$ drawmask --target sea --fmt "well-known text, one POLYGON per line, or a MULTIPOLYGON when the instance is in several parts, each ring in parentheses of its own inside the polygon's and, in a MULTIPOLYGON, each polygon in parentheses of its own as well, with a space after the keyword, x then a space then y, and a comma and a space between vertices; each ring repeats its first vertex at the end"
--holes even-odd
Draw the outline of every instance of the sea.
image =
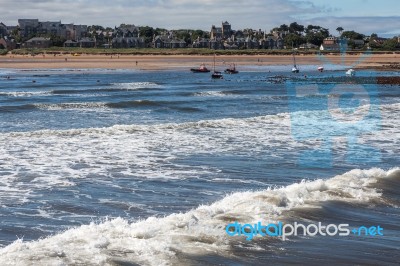
POLYGON ((78 69, 0 69, 0 265, 285 265, 289 264, 318 265, 398 265, 400 258, 400 85, 379 84, 377 76, 398 76, 399 72, 358 70, 355 77, 345 77, 345 68, 326 66, 322 73, 316 71, 317 66, 302 66, 298 75, 290 73, 291 66, 254 66, 241 67, 236 75, 224 75, 224 79, 212 80, 210 73, 192 73, 186 69, 154 70, 78 69), (260 233, 247 237, 259 223, 281 226, 294 224, 330 226, 330 234, 318 233, 313 229, 286 236, 260 233), (341 224, 352 232, 340 235, 335 228, 341 224))

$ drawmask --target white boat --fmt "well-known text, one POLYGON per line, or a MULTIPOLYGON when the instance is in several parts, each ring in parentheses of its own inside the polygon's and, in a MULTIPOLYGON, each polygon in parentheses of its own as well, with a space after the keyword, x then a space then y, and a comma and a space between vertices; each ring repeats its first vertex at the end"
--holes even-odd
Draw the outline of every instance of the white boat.
POLYGON ((323 72, 324 71, 324 67, 321 66, 316 69, 320 72, 323 72))
POLYGON ((296 65, 296 61, 295 56, 293 51, 293 63, 294 65, 292 69, 292 73, 299 73, 300 70, 299 69, 296 65))
POLYGON ((352 69, 350 69, 346 72, 346 76, 354 76, 355 75, 355 71, 352 69))

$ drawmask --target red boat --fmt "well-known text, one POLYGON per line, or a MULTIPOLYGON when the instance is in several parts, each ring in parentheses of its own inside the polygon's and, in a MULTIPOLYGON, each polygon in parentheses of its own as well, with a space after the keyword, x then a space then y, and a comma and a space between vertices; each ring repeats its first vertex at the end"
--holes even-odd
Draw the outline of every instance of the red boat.
POLYGON ((194 68, 190 69, 192 72, 197 73, 206 73, 210 72, 210 70, 206 68, 205 64, 201 64, 199 68, 194 68))

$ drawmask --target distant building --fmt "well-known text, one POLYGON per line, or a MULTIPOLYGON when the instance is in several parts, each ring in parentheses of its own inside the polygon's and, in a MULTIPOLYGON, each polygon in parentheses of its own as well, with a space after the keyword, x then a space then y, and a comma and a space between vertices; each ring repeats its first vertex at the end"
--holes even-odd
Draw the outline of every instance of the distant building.
POLYGON ((52 40, 51 42, 50 38, 36 37, 34 37, 25 42, 24 45, 25 48, 48 48, 52 46, 52 40))
POLYGON ((153 40, 152 44, 153 48, 170 48, 170 44, 171 40, 168 36, 163 35, 161 36, 156 36, 153 40))
POLYGON ((62 26, 61 21, 56 22, 52 22, 46 21, 48 22, 39 22, 37 30, 37 33, 43 35, 49 35, 60 36, 61 34, 62 26))
POLYGON ((230 37, 231 37, 232 33, 231 24, 230 24, 226 21, 224 22, 222 22, 222 35, 224 39, 226 39, 230 37))
POLYGON ((112 47, 115 48, 143 48, 145 47, 145 43, 144 39, 136 37, 117 37, 112 39, 112 47))
POLYGON ((348 43, 347 39, 343 38, 332 37, 328 37, 324 39, 322 45, 321 43, 320 50, 323 51, 344 51, 348 50, 348 43))
POLYGON ((36 35, 38 31, 39 25, 39 20, 37 19, 19 19, 18 22, 19 27, 20 31, 20 36, 24 38, 28 38, 36 35))
POLYGON ((232 37, 225 40, 223 44, 224 48, 225 49, 230 50, 234 50, 239 49, 239 46, 237 45, 237 41, 236 41, 234 36, 232 36, 232 37))
POLYGON ((87 29, 88 27, 85 25, 75 25, 72 23, 66 24, 62 24, 61 21, 49 21, 41 22, 37 19, 19 19, 18 21, 20 32, 20 36, 24 39, 39 35, 42 36, 56 36, 68 40, 78 40, 88 36, 87 29))
POLYGON ((186 42, 183 40, 179 40, 175 39, 171 41, 170 44, 170 48, 174 49, 181 48, 186 48, 187 46, 186 42))
POLYGON ((364 47, 365 43, 365 41, 361 39, 359 40, 353 40, 354 44, 354 47, 360 49, 364 47))
POLYGON ((186 48, 187 46, 186 42, 183 40, 174 39, 172 35, 166 36, 167 35, 163 35, 161 36, 157 36, 153 39, 152 46, 154 48, 170 48, 174 49, 181 48, 186 48))
POLYGON ((210 38, 213 39, 221 39, 222 37, 222 28, 216 27, 214 26, 216 25, 212 25, 212 27, 210 33, 210 38))
POLYGON ((318 49, 319 46, 315 45, 311 43, 305 43, 301 45, 300 44, 299 49, 318 49))
POLYGON ((70 23, 71 24, 63 24, 61 29, 60 34, 59 36, 66 39, 67 40, 77 40, 74 27, 74 24, 70 23))
POLYGON ((193 43, 193 48, 209 48, 210 46, 210 40, 205 38, 202 38, 198 37, 193 43))
POLYGON ((263 49, 283 49, 284 47, 284 41, 279 35, 276 35, 272 36, 266 36, 261 40, 260 41, 260 48, 263 49))
POLYGON ((114 35, 117 37, 140 37, 139 34, 139 28, 134 25, 129 25, 131 24, 125 25, 124 24, 117 28, 115 28, 114 35))
POLYGON ((221 39, 225 40, 231 37, 233 32, 231 26, 231 24, 226 21, 224 22, 222 22, 222 26, 221 27, 217 27, 214 25, 212 25, 210 33, 210 38, 218 40, 221 39))
POLYGON ((324 39, 323 42, 324 45, 330 45, 337 44, 339 40, 337 37, 328 37, 324 39))
POLYGON ((92 48, 96 47, 96 41, 91 38, 86 37, 79 40, 79 46, 82 48, 92 48))
POLYGON ((373 43, 374 43, 379 46, 383 44, 384 42, 388 40, 387 38, 377 37, 373 39, 373 43))
POLYGON ((8 29, 6 25, 2 23, 0 23, 0 38, 7 36, 8 36, 8 29))
POLYGON ((9 39, 6 37, 0 39, 0 49, 5 49, 10 51, 11 50, 16 49, 17 45, 15 41, 16 40, 10 39, 9 39))
POLYGON ((340 51, 340 47, 339 44, 335 43, 336 44, 323 44, 325 43, 321 44, 320 49, 322 51, 340 51))
POLYGON ((74 25, 74 30, 75 40, 79 40, 83 38, 88 37, 88 26, 86 25, 74 25))
POLYGON ((208 48, 215 50, 219 50, 224 49, 224 45, 222 41, 221 40, 213 39, 211 40, 210 41, 210 47, 208 48))
POLYGON ((257 49, 259 48, 259 44, 257 40, 254 38, 252 39, 251 37, 247 37, 245 43, 246 50, 247 49, 257 49))
POLYGON ((80 45, 80 43, 76 41, 70 40, 68 40, 64 42, 63 46, 66 47, 79 47, 80 45))

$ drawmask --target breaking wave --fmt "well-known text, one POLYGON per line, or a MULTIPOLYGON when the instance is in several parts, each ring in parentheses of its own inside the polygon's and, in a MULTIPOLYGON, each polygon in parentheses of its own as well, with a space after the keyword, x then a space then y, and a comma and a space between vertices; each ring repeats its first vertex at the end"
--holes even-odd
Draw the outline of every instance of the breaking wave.
POLYGON ((296 208, 316 207, 326 201, 349 202, 355 204, 364 204, 370 201, 382 201, 382 192, 379 188, 380 183, 388 181, 395 181, 398 187, 400 178, 400 167, 385 171, 381 169, 374 168, 369 170, 355 170, 324 180, 305 181, 278 188, 271 188, 261 191, 250 191, 232 194, 210 205, 204 205, 185 213, 175 213, 164 218, 151 217, 145 220, 133 222, 120 218, 81 226, 38 241, 24 242, 21 238, 0 250, 0 258, 2 265, 59 264, 82 264, 111 265, 117 263, 133 263, 149 265, 174 265, 183 259, 201 255, 216 254, 227 258, 231 256, 231 251, 238 240, 227 236, 224 229, 227 224, 234 221, 250 223, 261 221, 270 221, 285 220, 287 212, 296 208))

